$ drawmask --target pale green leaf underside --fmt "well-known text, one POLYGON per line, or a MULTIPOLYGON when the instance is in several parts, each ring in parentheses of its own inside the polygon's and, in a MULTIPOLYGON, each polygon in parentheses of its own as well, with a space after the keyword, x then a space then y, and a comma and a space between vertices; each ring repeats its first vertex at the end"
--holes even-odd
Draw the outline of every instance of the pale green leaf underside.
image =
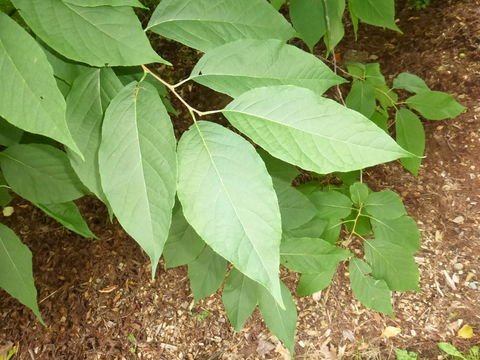
POLYGON ((99 67, 108 66, 127 66, 158 62, 168 63, 154 52, 132 8, 128 7, 113 7, 109 6, 87 7, 76 6, 59 0, 44 0, 40 1, 20 0, 12 0, 22 17, 35 33, 52 48, 67 58, 99 67))
POLYGON ((333 245, 321 239, 309 238, 290 238, 282 241, 280 253, 282 264, 293 271, 304 273, 318 273, 336 266, 337 263, 346 259, 350 254, 350 252, 342 248, 333 245))
POLYGON ((0 287, 23 304, 31 309, 41 322, 42 321, 37 302, 37 292, 34 283, 32 271, 32 255, 28 247, 23 244, 13 231, 3 224, 0 224, 0 287))
POLYGON ((350 259, 349 269, 351 286, 353 294, 363 305, 374 310, 393 316, 393 311, 391 301, 391 292, 385 281, 376 279, 369 275, 371 272, 370 266, 362 260, 357 258, 350 259))
POLYGON ((224 279, 227 268, 227 261, 216 253, 209 247, 206 245, 200 255, 192 262, 188 266, 188 275, 190 282, 190 284, 194 298, 197 302, 202 299, 215 293, 220 286, 224 279))
POLYGON ((223 302, 226 312, 231 324, 237 332, 240 331, 243 326, 254 310, 258 302, 258 284, 242 274, 241 272, 233 268, 225 283, 222 295, 223 302))
POLYGON ((85 159, 82 159, 71 151, 67 151, 71 165, 84 185, 105 203, 108 203, 102 188, 99 167, 98 153, 101 141, 102 124, 104 111, 110 102, 123 87, 113 71, 114 70, 106 69, 88 69, 74 81, 66 100, 67 104, 67 108, 66 117, 69 128, 85 159))
POLYGON ((62 0, 66 3, 83 7, 88 7, 109 6, 113 6, 117 7, 122 6, 128 6, 132 7, 147 8, 136 0, 62 0))
POLYGON ((89 238, 98 238, 91 231, 88 226, 74 202, 66 202, 66 203, 48 204, 34 204, 48 215, 53 218, 60 223, 70 230, 84 237, 89 238))
POLYGON ((37 203, 61 203, 77 199, 85 194, 85 189, 71 167, 66 154, 62 151, 49 145, 41 144, 18 144, 10 147, 0 153, 0 162, 4 176, 8 183, 15 192, 27 200, 37 203))
POLYGON ((102 132, 102 140, 99 152, 100 173, 103 190, 117 218, 122 226, 141 246, 151 259, 153 274, 157 265, 167 238, 171 222, 171 215, 175 200, 176 178, 177 171, 175 150, 176 142, 170 119, 156 89, 148 83, 134 83, 125 86, 111 102, 105 114, 102 132))
POLYGON ((19 25, 5 14, 0 13, 0 79, 0 116, 4 117, 7 121, 19 128, 37 134, 43 135, 59 141, 78 153, 79 151, 70 134, 65 119, 65 101, 55 82, 52 69, 43 51, 34 39, 19 25))
POLYGON ((163 255, 167 269, 187 264, 195 260, 203 250, 205 246, 205 244, 192 227, 188 223, 185 218, 180 204, 178 202, 174 208, 172 218, 172 223, 170 228, 169 235, 163 250, 163 255))
POLYGON ((179 175, 178 184, 178 197, 182 204, 185 217, 200 236, 213 250, 229 261, 239 270, 247 276, 267 288, 281 305, 280 289, 278 276, 279 266, 279 250, 281 235, 281 221, 279 208, 272 182, 262 161, 251 144, 238 135, 213 122, 197 121, 182 137, 178 146, 179 175))
POLYGON ((350 171, 409 156, 410 154, 397 145, 394 140, 369 120, 357 112, 348 109, 333 101, 320 96, 307 89, 291 86, 276 86, 255 89, 243 94, 228 105, 223 112, 232 124, 275 157, 305 169, 325 174, 335 171, 350 171))
POLYGON ((245 39, 229 43, 209 51, 202 57, 193 70, 190 78, 217 91, 235 97, 254 88, 279 85, 293 85, 308 88, 320 95, 332 86, 346 81, 338 76, 316 57, 280 40, 271 39, 265 40, 245 39))
POLYGON ((204 52, 229 42, 241 39, 272 39, 287 40, 293 36, 295 32, 288 22, 271 6, 265 0, 224 0, 220 1, 204 0, 162 0, 152 16, 147 28, 159 34, 204 52))
POLYGON ((281 292, 285 309, 282 309, 269 293, 263 289, 259 288, 258 292, 259 296, 259 310, 267 326, 272 333, 280 339, 293 356, 294 348, 294 341, 297 318, 297 309, 289 290, 283 282, 281 282, 281 292))

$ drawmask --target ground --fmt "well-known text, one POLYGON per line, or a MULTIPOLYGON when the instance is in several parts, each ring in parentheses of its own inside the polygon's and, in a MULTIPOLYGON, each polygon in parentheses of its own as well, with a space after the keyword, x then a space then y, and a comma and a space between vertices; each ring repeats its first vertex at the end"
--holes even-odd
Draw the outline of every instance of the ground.
MULTIPOLYGON (((400 193, 411 216, 417 219, 423 237, 422 250, 415 256, 421 271, 421 291, 394 295, 396 318, 392 319, 364 308, 352 298, 345 268, 340 268, 331 286, 319 295, 296 299, 299 316, 296 351, 298 359, 378 359, 394 359, 393 348, 415 350, 425 359, 438 359, 437 341, 450 341, 462 350, 480 342, 480 336, 467 340, 456 337, 457 329, 468 323, 480 334, 480 16, 480 0, 453 1, 437 0, 426 11, 416 12, 407 8, 400 9, 398 16, 403 35, 364 26, 358 43, 348 38, 338 51, 341 55, 350 54, 345 49, 354 49, 361 55, 380 62, 385 75, 393 76, 405 70, 423 77, 431 88, 452 93, 469 109, 457 119, 425 123, 428 143, 425 160, 418 178, 411 176, 396 162, 366 170, 365 181, 376 190, 389 188, 400 193), (381 334, 388 325, 401 329, 401 334, 388 338, 381 334)), ((105 209, 93 198, 80 201, 80 208, 100 240, 83 239, 66 230, 25 201, 18 199, 14 202, 15 214, 0 220, 13 227, 33 252, 34 270, 41 310, 47 327, 40 325, 30 311, 0 291, 0 344, 11 342, 19 345, 18 359, 287 359, 285 350, 267 330, 256 312, 240 333, 235 333, 229 325, 218 294, 193 305, 185 267, 158 272, 155 280, 151 280, 147 257, 117 224, 108 223, 105 209)), ((282 276, 292 290, 297 280, 296 275, 286 272, 282 276)), ((201 97, 195 96, 200 108, 207 109, 201 97)))

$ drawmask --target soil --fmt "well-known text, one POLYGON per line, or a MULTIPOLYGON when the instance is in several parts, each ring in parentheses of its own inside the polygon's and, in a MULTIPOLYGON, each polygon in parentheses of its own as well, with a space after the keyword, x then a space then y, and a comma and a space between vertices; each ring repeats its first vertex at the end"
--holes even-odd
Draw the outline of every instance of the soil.
MULTIPOLYGON (((353 49, 382 64, 383 73, 392 77, 405 70, 423 77, 431 88, 452 93, 469 109, 456 119, 438 122, 426 121, 427 143, 426 157, 418 178, 409 175, 397 162, 367 169, 365 181, 376 190, 389 188, 400 193, 411 216, 417 219, 423 237, 422 250, 415 256, 421 271, 421 292, 394 294, 395 319, 367 310, 352 298, 346 268, 340 268, 330 287, 320 294, 296 299, 299 317, 295 351, 299 359, 394 359, 395 347, 419 352, 424 359, 438 359, 437 341, 449 341, 463 351, 480 342, 480 123, 480 0, 449 1, 437 0, 427 9, 419 12, 403 7, 397 12, 403 35, 362 25, 358 43, 348 37, 338 51, 341 56, 349 53, 345 49, 353 49), (459 338, 456 331, 465 324, 472 325, 477 335, 470 339, 459 338), (394 337, 381 336, 387 326, 398 327, 402 332, 394 337)), ((265 327, 258 313, 254 314, 240 333, 235 333, 229 325, 218 293, 195 305, 191 296, 185 266, 165 271, 162 265, 155 280, 151 280, 148 259, 132 239, 127 236, 117 223, 109 224, 105 208, 93 198, 85 198, 78 204, 99 240, 84 239, 66 230, 24 200, 18 199, 14 201, 15 214, 0 220, 13 228, 33 252, 34 271, 41 309, 47 328, 40 325, 29 310, 0 290, 0 346, 10 341, 20 347, 16 359, 287 359, 285 350, 265 327)), ((211 95, 196 87, 190 94, 194 105, 204 109, 211 108, 211 95)), ((285 271, 282 277, 293 290, 298 276, 285 271)), ((180 134, 190 123, 181 115, 176 125, 180 134)), ((196 53, 186 51, 184 58, 199 57, 196 53)), ((175 63, 176 52, 164 56, 175 63)), ((224 99, 220 98, 215 105, 222 106, 224 99)))

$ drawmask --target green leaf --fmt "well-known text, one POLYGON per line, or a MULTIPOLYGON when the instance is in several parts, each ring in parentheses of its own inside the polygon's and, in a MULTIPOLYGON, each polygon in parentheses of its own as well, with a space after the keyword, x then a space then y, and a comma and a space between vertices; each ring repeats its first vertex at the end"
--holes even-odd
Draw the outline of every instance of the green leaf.
POLYGON ((393 81, 393 88, 406 90, 410 92, 417 93, 430 90, 428 86, 425 81, 416 75, 404 72, 398 75, 393 81))
POLYGON ((350 6, 357 17, 362 21, 368 24, 381 27, 385 27, 395 31, 401 32, 395 22, 395 4, 394 0, 350 0, 350 6))
POLYGON ((12 0, 22 17, 35 33, 52 48, 67 58, 99 67, 108 66, 129 66, 157 62, 169 64, 154 52, 132 8, 128 7, 113 7, 109 6, 87 7, 78 6, 59 0, 44 0, 40 1, 20 0, 12 0))
MULTIPOLYGON (((63 143, 74 151, 80 153, 68 129, 65 119, 65 101, 55 82, 52 70, 43 51, 25 30, 5 14, 0 13, 0 56, 2 60, 0 67, 0 114, 5 120, 19 128, 34 133, 44 135, 63 143)), ((30 3, 44 3, 42 1, 30 3)))
POLYGON ((270 293, 260 288, 259 291, 259 310, 268 328, 287 348, 292 356, 294 352, 294 341, 297 318, 297 312, 296 307, 289 290, 282 281, 281 286, 281 292, 285 309, 282 309, 270 294, 270 293))
POLYGON ((388 113, 386 114, 379 111, 374 111, 374 113, 370 116, 370 120, 374 123, 380 128, 386 132, 388 132, 388 113))
POLYGON ((173 210, 172 223, 170 228, 169 235, 163 250, 163 254, 166 266, 168 268, 176 267, 190 263, 196 259, 204 249, 205 244, 192 227, 188 223, 185 218, 180 204, 177 202, 173 210))
POLYGON ((355 231, 355 235, 356 234, 360 236, 365 237, 372 234, 372 230, 370 221, 370 217, 362 216, 358 217, 358 210, 354 210, 349 217, 345 219, 346 223, 345 224, 348 233, 355 231), (356 218, 356 223, 355 221, 356 218))
POLYGON ((323 0, 325 8, 325 20, 327 24, 327 34, 323 39, 329 52, 343 39, 344 34, 343 15, 345 10, 345 0, 323 0))
POLYGON ((398 95, 391 89, 388 86, 384 84, 382 85, 378 85, 374 87, 376 100, 377 99, 379 102, 383 109, 387 109, 390 107, 394 107, 397 105, 398 101, 398 95))
POLYGON ((228 105, 222 112, 233 125, 274 156, 304 169, 324 174, 336 171, 350 171, 410 155, 400 147, 388 135, 359 113, 348 109, 333 101, 320 96, 307 89, 291 86, 276 86, 251 90, 243 94, 228 105))
POLYGON ((240 136, 215 123, 202 121, 197 121, 181 138, 178 147, 179 176, 178 181, 178 196, 183 208, 185 217, 200 236, 213 250, 232 263, 240 271, 269 290, 282 307, 278 275, 279 267, 279 250, 281 235, 281 218, 276 196, 271 179, 260 157, 251 144, 240 136))
POLYGON ((42 324, 43 322, 37 302, 37 292, 34 283, 32 271, 32 255, 28 247, 23 244, 13 231, 6 226, 0 223, 0 287, 23 304, 32 310, 42 324))
POLYGON ((280 253, 282 265, 294 271, 304 273, 317 273, 336 266, 337 263, 346 259, 350 256, 350 252, 342 248, 333 245, 321 239, 309 238, 290 238, 282 241, 280 253))
POLYGON ((322 1, 314 0, 290 0, 290 17, 294 27, 308 46, 312 52, 312 49, 327 32, 327 24, 325 14, 325 9, 322 1))
POLYGON ((349 187, 350 196, 354 204, 358 205, 363 204, 366 200, 370 192, 368 186, 363 183, 357 182, 352 185, 349 187))
POLYGON ((287 182, 291 184, 301 173, 296 167, 290 164, 276 158, 272 156, 267 152, 261 148, 257 148, 258 153, 262 159, 266 167, 269 174, 274 178, 287 182))
POLYGON ((279 10, 286 1, 287 0, 271 0, 271 3, 273 7, 277 10, 279 10))
POLYGON ((294 36, 295 32, 288 22, 269 4, 263 0, 225 0, 219 3, 208 0, 163 0, 153 14, 149 22, 147 29, 166 37, 180 42, 188 46, 205 52, 221 45, 240 39, 277 39, 285 41, 294 36))
POLYGON ((154 274, 166 240, 167 240, 175 198, 177 168, 175 151, 176 141, 171 122, 166 110, 155 88, 147 82, 129 84, 112 100, 105 114, 102 132, 102 140, 99 151, 99 159, 102 188, 115 214, 123 228, 138 242, 152 260, 152 275, 154 274))
POLYGON ((251 280, 236 269, 233 268, 225 283, 222 295, 222 298, 225 309, 230 322, 236 331, 239 332, 256 307, 258 302, 258 284, 251 280))
POLYGON ((419 290, 418 284, 419 280, 419 271, 413 257, 409 251, 398 245, 379 239, 365 240, 365 255, 372 269, 372 273, 375 278, 381 280, 385 280, 390 290, 395 291, 402 291, 419 290))
POLYGON ((413 254, 420 250, 420 234, 416 223, 410 216, 402 216, 395 219, 370 219, 375 237, 381 241, 399 245, 410 253, 413 254))
POLYGON ((441 342, 437 344, 440 349, 441 350, 451 356, 459 357, 459 358, 463 359, 467 359, 462 353, 455 348, 452 344, 444 342, 441 342))
POLYGON ((357 258, 351 258, 349 266, 350 279, 352 291, 356 298, 365 306, 371 309, 393 316, 393 311, 391 301, 391 293, 385 281, 376 279, 369 275, 372 271, 369 265, 362 260, 357 258))
POLYGON ((347 106, 351 109, 359 112, 368 118, 372 115, 375 110, 376 105, 374 87, 369 83, 365 81, 354 80, 350 91, 345 100, 347 106))
POLYGON ((147 9, 146 7, 142 5, 139 1, 135 0, 62 0, 66 3, 83 7, 89 7, 110 6, 117 7, 122 6, 126 6, 142 8, 147 9))
POLYGON ((52 67, 54 75, 57 79, 66 84, 70 87, 73 83, 76 78, 86 71, 90 69, 89 67, 83 64, 77 63, 70 60, 59 54, 38 39, 37 39, 44 52, 46 56, 48 61, 52 67))
POLYGON ((202 57, 193 70, 190 78, 201 84, 223 93, 236 97, 254 88, 279 85, 294 85, 307 88, 320 95, 332 86, 346 81, 332 71, 318 58, 280 40, 271 39, 265 40, 245 39, 229 43, 209 51, 202 57))
POLYGON ((425 133, 423 125, 421 121, 416 114, 407 109, 401 108, 396 112, 396 139, 398 144, 408 151, 420 157, 417 158, 407 158, 401 159, 401 162, 406 169, 416 176, 418 175, 420 165, 422 161, 421 157, 424 155, 425 145, 425 133))
POLYGON ((317 273, 306 273, 302 274, 298 283, 297 288, 297 296, 306 296, 321 291, 327 287, 330 283, 336 271, 336 266, 329 268, 317 273))
POLYGON ((348 217, 352 210, 352 203, 348 197, 337 191, 318 191, 320 192, 315 192, 309 195, 309 198, 313 203, 316 207, 318 211, 318 216, 325 219, 331 219, 336 220, 348 217))
POLYGON ((0 172, 0 206, 4 207, 10 203, 12 199, 8 189, 8 185, 4 177, 2 172, 0 172))
POLYGON ((317 238, 321 238, 321 236, 327 228, 329 221, 317 215, 312 219, 296 228, 290 229, 284 229, 283 234, 284 237, 302 238, 302 237, 317 238))
POLYGON ((405 103, 420 113, 424 118, 431 120, 440 120, 450 118, 454 118, 461 114, 466 108, 458 103, 452 95, 443 92, 435 91, 423 91, 407 99, 405 103))
POLYGON ((394 219, 407 214, 400 196, 396 193, 390 190, 386 190, 378 192, 373 192, 369 194, 365 202, 365 209, 367 213, 376 218, 383 219, 394 219))
POLYGON ((66 99, 67 107, 66 119, 71 132, 74 139, 79 146, 80 150, 85 157, 82 159, 71 151, 67 151, 71 165, 82 182, 86 187, 106 204, 108 204, 107 200, 102 188, 99 167, 98 153, 102 136, 102 130, 103 114, 110 102, 123 87, 113 71, 112 69, 90 69, 76 79, 73 84, 70 92, 66 99))
POLYGON ((212 250, 209 246, 205 246, 200 255, 192 262, 188 264, 188 275, 193 295, 196 302, 216 292, 224 280, 227 268, 227 261, 212 250))
POLYGON ((68 161, 67 155, 62 151, 49 145, 37 144, 18 144, 10 147, 0 153, 0 162, 3 173, 8 183, 15 192, 27 200, 37 203, 61 203, 77 199, 85 194, 83 186, 71 167, 68 161))
POLYGON ((72 202, 64 202, 66 203, 48 204, 34 204, 48 215, 53 218, 60 223, 70 230, 84 237, 89 238, 93 238, 97 239, 97 237, 92 233, 76 205, 72 202))
POLYGON ((361 171, 359 170, 355 170, 357 171, 345 172, 336 172, 335 175, 337 177, 342 181, 344 185, 349 186, 353 184, 359 180, 361 171))
POLYGON ((340 220, 336 219, 330 219, 325 230, 324 231, 321 236, 321 238, 331 244, 335 244, 338 241, 342 227, 342 224, 340 220))
POLYGON ((23 131, 20 129, 12 125, 2 118, 0 118, 0 145, 8 147, 9 146, 19 143, 19 142, 23 135, 23 131))

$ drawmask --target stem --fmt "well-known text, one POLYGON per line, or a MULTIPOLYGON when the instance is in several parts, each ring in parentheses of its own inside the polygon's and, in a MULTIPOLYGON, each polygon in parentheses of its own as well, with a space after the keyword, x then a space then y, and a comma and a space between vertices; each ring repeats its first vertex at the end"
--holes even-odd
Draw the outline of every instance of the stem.
POLYGON ((349 235, 348 240, 347 238, 346 242, 348 245, 350 243, 352 238, 355 233, 356 235, 356 229, 357 223, 362 213, 363 204, 361 204, 358 210, 358 212, 353 225, 352 230, 349 235))
POLYGON ((196 123, 196 118, 195 113, 200 117, 209 114, 221 112, 220 110, 211 111, 203 112, 193 107, 184 100, 181 96, 174 88, 183 82, 176 85, 172 85, 165 81, 153 72, 147 67, 145 65, 141 65, 143 70, 144 70, 145 74, 149 74, 154 77, 157 81, 161 82, 169 91, 173 93, 176 98, 186 107, 192 118, 196 123))

